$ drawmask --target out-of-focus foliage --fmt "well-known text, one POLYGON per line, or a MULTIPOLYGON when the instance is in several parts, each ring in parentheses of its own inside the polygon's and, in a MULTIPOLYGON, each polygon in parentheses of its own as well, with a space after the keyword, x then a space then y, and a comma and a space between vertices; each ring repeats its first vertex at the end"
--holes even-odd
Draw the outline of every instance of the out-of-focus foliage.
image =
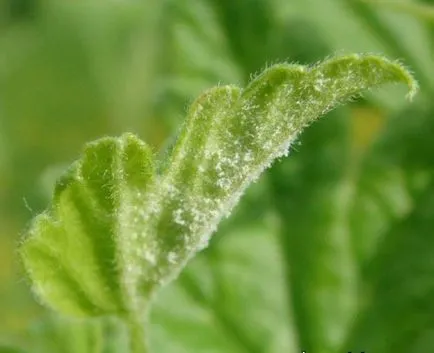
MULTIPOLYGON (((402 101, 402 89, 387 88, 336 111, 307 130, 288 158, 276 163, 269 175, 249 190, 229 221, 222 225, 207 250, 197 257, 175 283, 162 292, 152 313, 151 339, 155 352, 299 352, 303 349, 320 353, 356 351, 393 353, 424 353, 432 350, 434 326, 434 215, 433 192, 434 108, 430 100, 434 92, 433 20, 376 4, 382 1, 344 0, 154 0, 150 1, 130 0, 1 0, 0 5, 0 352, 66 352, 122 352, 125 338, 120 324, 106 321, 86 324, 54 317, 34 301, 27 288, 20 266, 14 259, 14 247, 30 218, 46 206, 57 171, 77 156, 83 144, 103 135, 118 135, 126 131, 135 132, 161 153, 171 144, 185 114, 185 107, 204 89, 222 82, 244 84, 252 73, 269 64, 285 60, 305 64, 337 52, 377 52, 400 59, 412 69, 421 85, 421 92, 412 105, 402 101)), ((432 0, 406 2, 434 6, 432 0)))

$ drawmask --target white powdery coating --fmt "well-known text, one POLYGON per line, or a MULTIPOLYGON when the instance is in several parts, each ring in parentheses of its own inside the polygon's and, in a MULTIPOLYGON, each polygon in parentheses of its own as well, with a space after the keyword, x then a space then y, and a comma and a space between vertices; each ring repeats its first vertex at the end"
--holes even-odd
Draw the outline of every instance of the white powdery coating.
POLYGON ((178 257, 177 253, 173 252, 169 252, 167 256, 168 262, 172 264, 176 264, 178 259, 178 257))
POLYGON ((184 134, 177 146, 175 156, 168 172, 158 177, 152 190, 147 192, 146 203, 133 220, 144 228, 143 236, 137 237, 148 242, 152 239, 154 243, 146 251, 155 251, 154 257, 144 252, 143 259, 154 272, 152 278, 163 284, 174 271, 173 265, 179 270, 194 253, 206 247, 221 218, 228 216, 246 188, 277 158, 288 155, 290 147, 304 127, 341 102, 363 89, 391 79, 374 63, 368 77, 364 77, 366 69, 358 66, 364 57, 353 57, 354 63, 343 60, 341 69, 336 71, 335 62, 329 61, 311 68, 293 67, 293 74, 289 74, 288 82, 284 82, 273 91, 263 91, 266 85, 255 85, 246 99, 242 95, 233 103, 233 87, 227 87, 227 99, 222 97, 222 87, 213 97, 213 92, 197 103, 186 124, 184 134), (188 168, 185 179, 179 171, 186 164, 188 168), (160 246, 170 238, 173 245, 166 247, 160 246), (169 234, 161 234, 159 229, 169 234))
POLYGON ((292 117, 281 118, 281 112, 271 103, 268 107, 268 113, 264 120, 275 123, 267 125, 250 115, 250 111, 260 106, 252 104, 243 107, 240 115, 236 117, 245 127, 241 125, 240 130, 247 131, 247 136, 253 139, 254 145, 250 146, 241 143, 243 136, 237 136, 232 133, 229 126, 225 124, 210 137, 204 147, 203 156, 198 169, 202 179, 196 190, 182 195, 178 201, 179 207, 173 213, 175 223, 181 226, 190 234, 192 252, 198 251, 207 246, 211 235, 216 229, 217 225, 222 217, 228 216, 248 185, 255 181, 264 170, 269 167, 274 159, 288 154, 290 144, 296 135, 292 126, 289 121, 292 117), (220 189, 210 199, 201 189, 204 185, 220 189), (264 144, 262 150, 267 150, 265 154, 257 150, 261 143, 264 144))
MULTIPOLYGON (((166 221, 176 225, 179 233, 184 238, 184 248, 188 250, 188 257, 207 246, 210 238, 221 218, 228 216, 248 185, 255 181, 264 170, 269 167, 274 159, 288 154, 290 143, 295 139, 296 129, 291 123, 292 116, 282 116, 281 107, 272 102, 266 105, 267 115, 254 117, 251 111, 260 108, 260 104, 250 103, 244 104, 237 116, 233 117, 234 122, 227 118, 227 112, 223 112, 224 119, 216 117, 214 126, 209 126, 209 134, 202 151, 190 151, 186 148, 181 150, 175 163, 181 166, 183 158, 188 158, 193 154, 198 154, 197 161, 197 176, 189 188, 182 190, 183 185, 177 185, 175 181, 168 178, 158 183, 160 195, 155 198, 168 207, 174 205, 171 219, 166 221), (239 124, 238 130, 232 131, 231 124, 239 124), (252 144, 246 144, 246 139, 250 140, 252 144), (178 190, 170 194, 168 190, 178 190), (236 135, 241 132, 245 135, 236 135), (207 193, 210 188, 212 192, 207 193)), ((286 100, 292 90, 292 86, 286 85, 286 91, 275 98, 282 101, 286 100)), ((203 112, 202 106, 196 114, 203 112)))
MULTIPOLYGON (((268 69, 243 90, 235 87, 218 87, 203 94, 192 106, 180 137, 171 157, 170 168, 161 175, 156 175, 152 167, 152 153, 138 138, 128 134, 119 139, 106 138, 89 145, 83 160, 88 176, 75 175, 74 182, 98 188, 95 198, 89 197, 89 210, 94 211, 92 220, 102 220, 95 230, 101 232, 99 242, 107 232, 114 247, 108 251, 112 263, 90 261, 86 267, 90 272, 82 285, 85 290, 94 289, 94 276, 105 266, 113 266, 114 276, 120 276, 116 285, 120 285, 124 302, 132 314, 139 311, 158 286, 163 284, 178 273, 190 257, 207 245, 221 218, 229 215, 246 188, 277 158, 287 155, 291 144, 304 127, 334 107, 366 89, 390 82, 405 82, 410 86, 409 99, 415 94, 418 86, 409 73, 398 63, 368 55, 331 59, 309 68, 282 64, 268 69)), ((49 279, 33 273, 38 282, 34 286, 43 298, 56 289, 49 279)), ((103 307, 112 300, 111 295, 104 296, 105 291, 93 291, 102 299, 103 307)), ((42 228, 30 237, 43 236, 47 230, 42 228)), ((64 213, 54 213, 58 219, 50 221, 61 223, 64 213)), ((327 291, 318 297, 320 303, 330 295, 327 291)), ((101 271, 105 279, 111 278, 112 272, 101 271)), ((339 339, 339 332, 330 325, 332 334, 339 339)), ((111 287, 102 280, 101 285, 109 291, 111 287)), ((346 310, 342 315, 345 320, 349 317, 346 310)), ((79 227, 73 224, 74 235, 79 227)), ((93 260, 94 253, 86 257, 93 260)))

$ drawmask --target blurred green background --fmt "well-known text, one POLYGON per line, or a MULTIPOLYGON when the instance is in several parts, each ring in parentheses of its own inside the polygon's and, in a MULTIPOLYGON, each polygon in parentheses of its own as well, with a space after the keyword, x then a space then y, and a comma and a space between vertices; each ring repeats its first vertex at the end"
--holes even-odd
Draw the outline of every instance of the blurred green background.
POLYGON ((335 353, 358 352, 381 353, 429 353, 434 347, 434 1, 377 0, 0 0, 0 352, 57 353, 93 353, 126 352, 124 328, 110 319, 87 323, 65 320, 47 311, 34 300, 14 251, 31 218, 47 207, 54 181, 65 166, 78 157, 84 143, 105 135, 135 132, 158 152, 171 143, 181 124, 187 107, 202 90, 217 84, 235 83, 243 86, 253 74, 270 64, 286 61, 310 64, 330 55, 357 52, 381 53, 400 60, 413 71, 421 86, 421 92, 412 104, 405 100, 403 87, 385 87, 334 111, 305 131, 290 157, 277 162, 247 193, 230 218, 223 223, 208 248, 192 261, 178 280, 163 290, 153 309, 150 333, 153 352, 176 353, 204 352, 253 353, 335 353))

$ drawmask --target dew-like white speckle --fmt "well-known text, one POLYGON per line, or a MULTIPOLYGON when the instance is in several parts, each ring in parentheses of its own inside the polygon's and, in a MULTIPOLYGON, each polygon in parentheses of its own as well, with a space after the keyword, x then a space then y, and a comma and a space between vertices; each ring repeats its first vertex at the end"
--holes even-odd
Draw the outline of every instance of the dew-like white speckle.
POLYGON ((174 252, 169 252, 167 256, 167 258, 168 262, 172 264, 176 264, 178 257, 178 255, 174 252))
POLYGON ((143 251, 143 257, 149 264, 154 265, 156 264, 156 256, 154 252, 150 248, 149 250, 148 248, 143 251))
MULTIPOLYGON (((293 75, 290 81, 277 87, 275 92, 266 97, 263 91, 264 81, 253 87, 252 91, 259 87, 258 91, 241 97, 230 112, 232 102, 227 102, 233 97, 212 96, 211 92, 206 102, 195 103, 192 119, 187 124, 186 138, 182 140, 183 146, 178 146, 174 162, 167 175, 158 176, 151 191, 143 195, 137 194, 137 199, 145 198, 144 207, 139 208, 128 218, 133 224, 132 229, 142 223, 147 227, 146 234, 147 249, 137 247, 129 251, 134 257, 138 257, 137 249, 141 252, 139 257, 146 260, 145 266, 149 266, 149 277, 162 284, 173 263, 183 263, 185 254, 189 255, 206 247, 212 234, 223 217, 228 216, 246 188, 277 158, 288 155, 290 147, 302 128, 317 118, 319 114, 329 110, 344 98, 348 90, 352 92, 364 87, 381 82, 382 69, 372 68, 369 82, 360 77, 360 69, 357 62, 352 66, 344 63, 340 69, 338 64, 336 77, 329 78, 330 73, 325 70, 321 71, 320 66, 309 68, 294 66, 292 70, 307 73, 306 75, 293 75), (183 251, 173 250, 162 256, 157 243, 149 245, 150 239, 164 239, 164 235, 180 241, 176 246, 183 251), (179 169, 187 160, 198 173, 191 173, 188 180, 183 180, 179 169), (169 227, 160 227, 175 234, 157 234, 158 225, 169 223, 169 227), (155 266, 160 259, 166 264, 166 266, 155 266)), ((131 234, 131 239, 141 238, 141 232, 131 234)), ((128 272, 136 274, 138 269, 128 268, 128 272)))
POLYGON ((175 223, 182 226, 186 224, 186 222, 183 218, 183 213, 184 213, 183 209, 179 208, 174 211, 173 212, 173 218, 175 223))
POLYGON ((230 178, 226 178, 222 177, 216 181, 216 185, 220 188, 224 189, 225 190, 229 190, 231 188, 232 182, 230 178))
POLYGON ((245 163, 246 162, 250 162, 254 160, 253 154, 251 150, 248 150, 245 154, 243 159, 245 163))
POLYGON ((263 146, 264 149, 267 150, 271 150, 273 146, 273 145, 272 141, 267 141, 263 146))

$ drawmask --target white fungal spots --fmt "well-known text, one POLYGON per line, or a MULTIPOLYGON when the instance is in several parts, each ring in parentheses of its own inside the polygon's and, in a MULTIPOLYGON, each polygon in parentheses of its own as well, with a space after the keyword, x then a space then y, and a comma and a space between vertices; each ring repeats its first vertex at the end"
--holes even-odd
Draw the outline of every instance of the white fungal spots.
POLYGON ((268 141, 264 143, 263 148, 265 150, 270 151, 272 149, 273 145, 272 141, 268 141))
POLYGON ((243 161, 248 163, 249 162, 250 162, 254 160, 254 156, 251 150, 246 150, 248 151, 244 154, 243 161))
POLYGON ((179 225, 185 225, 186 223, 186 222, 182 217, 184 211, 182 210, 184 209, 176 209, 173 213, 173 218, 175 223, 179 225))
MULTIPOLYGON (((77 162, 76 169, 56 192, 52 210, 41 215, 32 225, 23 247, 26 254, 25 265, 43 299, 54 307, 64 309, 64 303, 43 294, 55 291, 62 273, 34 251, 25 251, 36 239, 38 246, 47 246, 51 252, 62 254, 64 244, 80 244, 68 250, 71 258, 79 258, 73 272, 79 274, 82 286, 97 294, 103 304, 100 308, 117 308, 118 303, 110 301, 117 296, 107 292, 117 286, 125 297, 120 300, 132 311, 140 311, 140 300, 148 300, 154 289, 175 276, 190 257, 208 245, 210 238, 222 218, 228 216, 246 189, 275 159, 288 154, 290 146, 304 127, 324 113, 363 89, 376 86, 381 83, 404 82, 410 86, 410 98, 417 92, 417 84, 409 73, 399 64, 380 57, 366 55, 330 59, 313 67, 306 67, 284 64, 269 68, 244 90, 232 86, 215 88, 206 92, 193 104, 180 138, 170 159, 171 165, 162 171, 155 172, 152 165, 152 152, 137 138, 129 134, 116 138, 104 138, 89 145, 85 150, 83 159, 77 162), (69 198, 75 192, 82 196, 87 208, 96 217, 82 217, 70 207, 78 204, 69 198), (99 252, 93 251, 93 244, 101 245, 100 238, 110 245, 102 253, 111 258, 98 259, 99 252), (52 229, 61 230, 66 239, 52 242, 52 229), (103 260, 107 267, 95 270, 103 260), (149 293, 143 293, 143 288, 151 288, 149 293), (143 180, 143 185, 138 185, 137 180, 143 180), (71 185, 80 189, 71 191, 71 185), (91 244, 91 249, 86 249, 86 244, 91 244), (90 221, 96 224, 84 224, 90 221)), ((58 261, 66 261, 65 257, 59 257, 58 261)), ((67 312, 75 305, 68 305, 67 312)))
POLYGON ((229 178, 220 177, 216 182, 216 185, 221 188, 227 191, 230 190, 232 183, 231 179, 229 178))
POLYGON ((143 257, 150 265, 154 266, 156 263, 156 254, 154 250, 155 249, 149 248, 145 248, 143 251, 143 257))
POLYGON ((169 252, 167 256, 167 259, 170 264, 175 264, 177 263, 178 255, 174 252, 169 252))

